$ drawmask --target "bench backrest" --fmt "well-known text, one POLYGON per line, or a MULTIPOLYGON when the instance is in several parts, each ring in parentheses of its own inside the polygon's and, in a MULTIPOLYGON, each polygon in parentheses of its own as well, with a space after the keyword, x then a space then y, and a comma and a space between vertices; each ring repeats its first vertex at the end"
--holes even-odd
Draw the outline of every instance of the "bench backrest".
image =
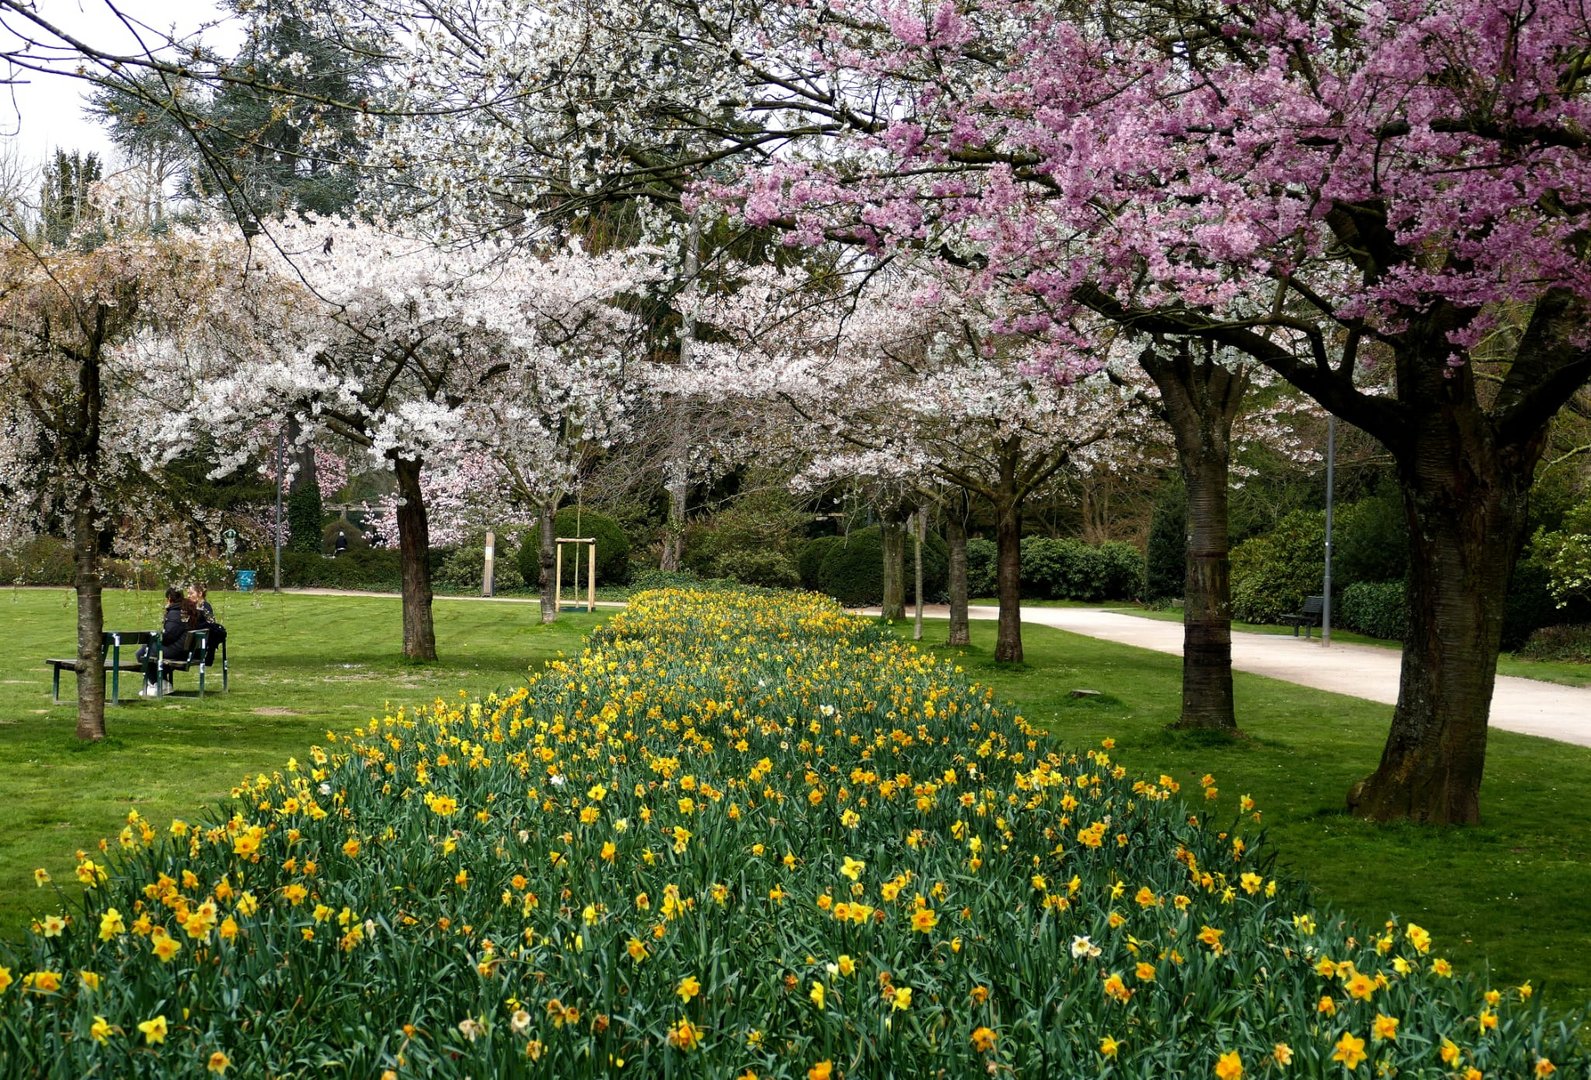
POLYGON ((1309 596, 1304 599, 1302 609, 1302 613, 1306 615, 1314 615, 1318 616, 1323 614, 1324 606, 1324 596, 1309 596))

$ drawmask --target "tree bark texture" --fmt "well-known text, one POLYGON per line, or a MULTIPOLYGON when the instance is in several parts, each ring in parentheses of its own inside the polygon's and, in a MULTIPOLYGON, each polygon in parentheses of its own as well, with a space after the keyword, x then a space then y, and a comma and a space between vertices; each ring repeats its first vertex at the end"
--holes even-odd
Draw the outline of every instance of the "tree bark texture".
POLYGON ((666 490, 668 498, 668 514, 663 536, 659 568, 666 572, 677 572, 683 568, 689 476, 689 450, 688 435, 682 411, 677 411, 673 421, 674 425, 668 457, 664 464, 666 490))
POLYGON ((1231 429, 1248 385, 1246 374, 1227 368, 1185 341, 1172 353, 1145 349, 1139 361, 1160 391, 1165 416, 1171 427, 1187 494, 1182 702, 1178 726, 1231 731, 1237 729, 1231 662, 1231 613, 1228 500, 1231 429))
MULTIPOLYGON (((1546 433, 1511 446, 1499 442, 1459 388, 1437 384, 1422 391, 1434 395, 1446 392, 1459 400, 1456 408, 1413 415, 1406 443, 1395 447, 1411 541, 1409 592, 1411 633, 1403 649, 1399 698, 1379 767, 1350 791, 1349 806, 1356 813, 1379 821, 1405 819, 1436 824, 1478 823, 1490 709, 1509 578, 1524 538, 1528 493, 1546 433)), ((1446 376, 1442 382, 1459 383, 1472 377, 1467 370, 1446 376)))
POLYGON ((1022 511, 1020 499, 1001 498, 994 501, 996 527, 998 620, 995 659, 1000 662, 1017 663, 1024 659, 1020 616, 1020 591, 1022 511))
POLYGON ((969 645, 967 533, 963 513, 965 502, 964 493, 951 498, 946 517, 945 533, 948 550, 949 600, 949 632, 947 644, 954 646, 969 645))
POLYGON ((99 532, 96 520, 96 485, 100 453, 102 394, 100 359, 106 313, 101 307, 93 338, 79 361, 79 400, 70 440, 73 462, 81 481, 73 512, 74 580, 77 604, 77 679, 78 713, 75 734, 79 740, 96 741, 105 738, 105 701, 102 590, 99 568, 99 532))
POLYGON ((538 553, 541 623, 555 622, 559 615, 556 593, 556 531, 555 518, 558 500, 552 500, 543 506, 538 517, 538 528, 539 544, 538 553))
POLYGON ((399 533, 403 612, 403 655, 408 659, 432 661, 437 659, 435 636, 432 618, 432 593, 428 558, 429 544, 428 521, 420 483, 422 462, 418 457, 411 459, 393 454, 392 458, 398 482, 397 524, 399 533))
POLYGON ((905 614, 905 562, 906 532, 903 520, 897 515, 886 515, 881 522, 882 570, 882 617, 887 620, 903 619, 905 614))

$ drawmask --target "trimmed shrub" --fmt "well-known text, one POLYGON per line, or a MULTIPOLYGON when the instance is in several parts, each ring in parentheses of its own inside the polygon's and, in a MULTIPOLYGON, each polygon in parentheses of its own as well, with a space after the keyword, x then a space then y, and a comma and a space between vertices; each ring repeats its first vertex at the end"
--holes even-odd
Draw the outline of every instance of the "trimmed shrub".
POLYGON ((9 555, 0 557, 0 579, 7 583, 26 585, 71 585, 74 577, 74 558, 71 544, 66 540, 51 536, 38 536, 20 545, 9 555))
POLYGON ((1394 490, 1392 496, 1374 495, 1342 508, 1335 515, 1333 533, 1333 583, 1346 586, 1359 582, 1381 582, 1400 581, 1407 576, 1409 559, 1409 541, 1407 525, 1401 501, 1394 490))
POLYGON ((722 576, 749 585, 773 588, 794 588, 800 584, 798 572, 793 560, 781 551, 773 549, 748 549, 721 552, 713 562, 714 569, 722 576))
POLYGON ((1038 599, 1067 599, 1094 602, 1107 599, 1131 599, 1140 593, 1143 558, 1132 545, 1116 542, 1095 547, 1073 538, 1026 537, 1021 542, 1021 579, 1023 596, 1038 599))
POLYGON ((819 590, 819 573, 823 560, 834 547, 843 543, 843 537, 830 535, 815 538, 803 544, 797 555, 796 566, 801 587, 811 590, 819 590))
POLYGON ((1530 660, 1587 663, 1591 663, 1591 624, 1572 624, 1544 627, 1531 634, 1529 638, 1515 653, 1518 657, 1530 660))
MULTIPOLYGON (((477 591, 483 586, 485 551, 483 542, 463 545, 452 550, 443 560, 434 578, 435 584, 447 587, 477 591)), ((494 562, 494 592, 524 588, 524 582, 511 549, 506 554, 500 546, 494 562)))
POLYGON ((1184 595, 1186 572, 1186 493, 1179 479, 1167 485, 1154 506, 1144 558, 1145 568, 1144 596, 1149 601, 1179 599, 1184 595))
POLYGON ((1410 616, 1405 581, 1387 582, 1360 581, 1348 586, 1342 591, 1340 603, 1336 612, 1337 618, 1343 628, 1385 640, 1404 641, 1409 634, 1410 616))
POLYGON ((967 542, 968 584, 968 597, 994 597, 997 587, 997 543, 983 538, 969 537, 967 542))
POLYGON ((1273 531, 1240 543, 1231 553, 1231 585, 1234 619, 1253 623, 1278 623, 1283 615, 1299 611, 1305 596, 1319 594, 1323 586, 1324 558, 1324 514, 1317 511, 1295 511, 1282 518, 1273 531))
MULTIPOLYGON (((555 515, 555 532, 558 537, 591 537, 597 540, 597 579, 599 586, 622 585, 629 581, 630 566, 629 562, 630 544, 628 536, 616 520, 606 515, 588 510, 565 507, 555 515)), ((517 563, 521 578, 529 587, 536 588, 540 583, 539 540, 532 531, 519 548, 517 563)), ((563 585, 571 586, 575 579, 573 548, 566 548, 563 569, 563 585)), ((579 575, 583 587, 587 571, 586 554, 581 551, 579 575)))
MULTIPOLYGON (((818 580, 819 589, 848 606, 868 606, 882 602, 882 554, 881 531, 877 525, 851 532, 840 544, 832 546, 820 565, 818 580)), ((931 601, 943 598, 948 572, 948 547, 938 533, 927 533, 923 547, 924 579, 924 597, 931 601)), ((906 603, 915 603, 912 540, 908 536, 904 560, 906 603)))
POLYGON ((296 551, 321 552, 324 535, 322 527, 323 510, 319 489, 315 484, 303 484, 296 490, 290 491, 286 503, 288 534, 287 546, 296 551))

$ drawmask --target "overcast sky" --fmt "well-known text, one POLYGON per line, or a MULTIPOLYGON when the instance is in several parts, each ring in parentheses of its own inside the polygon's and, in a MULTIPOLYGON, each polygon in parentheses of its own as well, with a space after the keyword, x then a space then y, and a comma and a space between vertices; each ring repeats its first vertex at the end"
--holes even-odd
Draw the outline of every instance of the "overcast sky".
MULTIPOLYGON (((17 72, 23 84, 0 88, 0 137, 13 144, 25 165, 38 166, 59 146, 65 149, 97 150, 109 161, 112 148, 102 129, 81 111, 86 83, 67 76, 17 72)), ((38 0, 39 15, 93 46, 121 53, 140 51, 136 40, 105 0, 38 0)), ((188 35, 220 17, 214 0, 113 0, 120 13, 163 34, 188 35)), ((230 53, 240 35, 224 24, 206 31, 203 40, 230 53)), ((6 30, 0 28, 0 47, 9 49, 16 41, 6 30)))

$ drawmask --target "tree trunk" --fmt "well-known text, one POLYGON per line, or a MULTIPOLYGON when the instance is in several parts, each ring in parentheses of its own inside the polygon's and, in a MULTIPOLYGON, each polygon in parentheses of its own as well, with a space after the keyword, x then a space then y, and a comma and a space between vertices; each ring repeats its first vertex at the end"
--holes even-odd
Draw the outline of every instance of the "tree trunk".
POLYGON ((1541 440, 1510 453, 1499 453, 1478 427, 1464 424, 1463 409, 1415 418, 1412 446, 1398 457, 1411 545, 1409 582, 1410 634, 1403 649, 1399 697, 1379 768, 1349 793, 1349 808, 1359 815, 1382 821, 1404 819, 1433 824, 1478 824, 1489 716, 1509 577, 1524 537, 1528 493, 1541 440))
POLYGON ((1166 418, 1172 428, 1187 497, 1182 710, 1176 726, 1231 731, 1236 730, 1231 657, 1231 615, 1228 498, 1231 428, 1249 383, 1246 374, 1222 366, 1210 356, 1195 357, 1193 347, 1184 341, 1174 355, 1166 356, 1146 348, 1139 361, 1160 390, 1166 418))
POLYGON ((399 533, 403 612, 403 656, 413 660, 435 661, 437 657, 432 614, 432 594, 428 557, 429 545, 428 522, 420 482, 422 463, 420 458, 409 459, 393 453, 392 458, 398 484, 397 524, 399 533))
POLYGON ((968 613, 968 582, 967 537, 964 517, 965 493, 953 497, 946 516, 946 538, 948 549, 949 598, 949 634, 947 644, 954 646, 964 646, 970 644, 968 613))
POLYGON ((905 548, 906 534, 903 522, 898 516, 890 515, 881 520, 882 578, 883 593, 881 615, 886 620, 904 619, 905 573, 905 548))
POLYGON ((688 447, 683 419, 676 418, 673 439, 665 469, 665 486, 668 497, 668 513, 661 550, 660 569, 667 572, 677 572, 683 568, 688 486, 688 447))
POLYGON ((102 739, 105 735, 105 684, 104 679, 102 587, 99 569, 98 532, 94 525, 91 501, 86 496, 73 512, 75 563, 74 580, 77 597, 77 685, 78 703, 77 738, 89 741, 102 739))
POLYGON ((97 309, 94 333, 78 364, 79 391, 73 432, 67 441, 80 483, 72 513, 74 553, 74 581, 77 603, 77 679, 78 713, 75 735, 80 740, 95 741, 105 738, 105 700, 102 589, 99 567, 99 531, 96 520, 96 486, 101 446, 101 413, 103 401, 100 360, 108 311, 102 305, 97 309))
POLYGON ((1002 498, 995 501, 994 508, 996 524, 998 621, 995 661, 1014 663, 1023 661, 1024 657, 1021 633, 1020 592, 1022 510, 1020 499, 1002 498))
POLYGON ((554 622, 559 614, 556 598, 556 529, 555 518, 558 499, 554 499, 544 505, 539 515, 538 525, 539 547, 538 554, 541 622, 545 624, 554 622))

